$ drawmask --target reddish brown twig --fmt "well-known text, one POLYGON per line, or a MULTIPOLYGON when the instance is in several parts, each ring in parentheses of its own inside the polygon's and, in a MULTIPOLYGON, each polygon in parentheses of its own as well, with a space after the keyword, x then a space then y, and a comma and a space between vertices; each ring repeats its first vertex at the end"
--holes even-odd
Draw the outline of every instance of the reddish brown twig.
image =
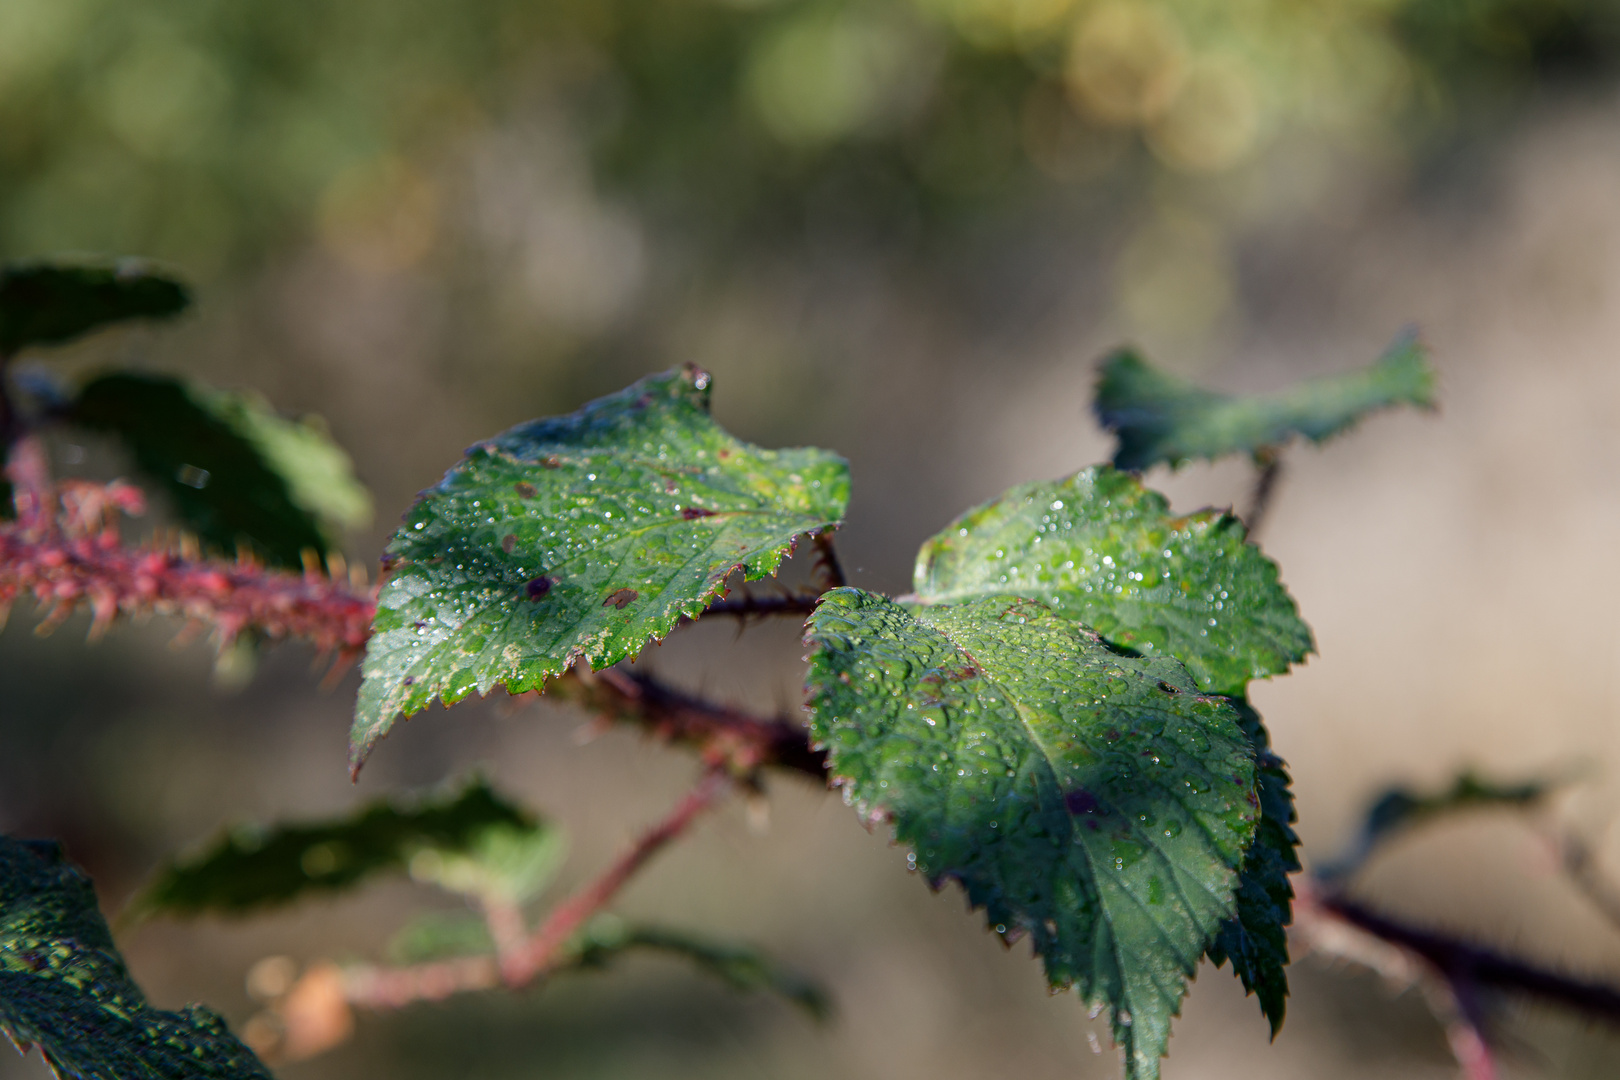
POLYGON ((807 615, 813 612, 820 597, 820 593, 802 592, 793 592, 761 597, 746 591, 742 596, 717 601, 704 610, 703 615, 722 615, 745 619, 759 617, 807 615))
POLYGON ((816 534, 813 541, 816 551, 816 560, 824 591, 845 586, 847 580, 835 548, 832 531, 828 529, 816 534))
POLYGON ((768 765, 796 771, 825 784, 827 776, 826 753, 812 748, 805 727, 787 719, 765 719, 679 691, 646 674, 613 667, 597 674, 571 672, 551 682, 546 691, 607 719, 635 724, 661 739, 695 748, 706 763, 744 776, 768 765))

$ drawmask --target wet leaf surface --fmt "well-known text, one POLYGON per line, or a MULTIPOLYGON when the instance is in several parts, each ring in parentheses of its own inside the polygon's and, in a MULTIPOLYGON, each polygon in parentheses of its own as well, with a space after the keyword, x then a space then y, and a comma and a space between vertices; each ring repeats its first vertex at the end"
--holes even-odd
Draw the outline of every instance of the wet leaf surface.
POLYGON ((1311 634, 1279 579, 1276 565, 1245 539, 1244 525, 1227 513, 1204 511, 1183 517, 1172 516, 1164 499, 1128 475, 1101 465, 1058 481, 1024 484, 961 516, 921 547, 914 577, 915 596, 929 604, 1004 593, 1042 599, 1116 644, 1148 656, 1172 656, 1186 664, 1204 691, 1241 695, 1248 680, 1282 673, 1313 650, 1311 634))
POLYGON ((648 378, 567 416, 533 421, 478 445, 411 509, 388 551, 393 573, 381 593, 352 735, 357 763, 400 713, 413 714, 437 698, 447 704, 503 684, 513 693, 536 688, 580 658, 597 670, 634 655, 724 594, 731 572, 753 581, 775 572, 797 537, 835 526, 844 515, 849 489, 847 464, 833 453, 814 449, 767 450, 740 442, 708 416, 709 375, 690 367, 648 378))
POLYGON ((1154 1078, 1188 979, 1233 909, 1241 854, 1253 839, 1258 815, 1253 749, 1229 700, 1200 694, 1186 668, 1173 659, 1124 657, 1068 616, 1034 600, 990 596, 952 604, 909 606, 852 588, 829 592, 811 618, 809 641, 815 648, 807 683, 813 736, 829 750, 834 777, 864 816, 892 821, 897 840, 913 849, 912 864, 937 888, 954 879, 1007 940, 1029 936, 1053 986, 1075 985, 1085 1000, 1109 1007, 1130 1077, 1154 1078))
POLYGON ((1345 430, 1371 412, 1402 404, 1430 408, 1435 403, 1435 376, 1422 345, 1411 332, 1402 335, 1375 364, 1361 371, 1311 380, 1274 396, 1236 397, 1208 391, 1153 367, 1131 349, 1116 352, 1103 363, 1093 405, 1100 423, 1119 438, 1112 464, 1121 469, 1140 470, 1162 463, 1174 466, 1191 459, 1212 459, 1234 453, 1251 453, 1279 447, 1297 435, 1318 443, 1345 430))
POLYGON ((0 1027, 17 1044, 35 1044, 59 1075, 70 1080, 270 1080, 270 1073, 212 1011, 196 1005, 173 1013, 152 1008, 130 976, 99 911, 91 882, 66 860, 56 845, 0 837, 0 1027))

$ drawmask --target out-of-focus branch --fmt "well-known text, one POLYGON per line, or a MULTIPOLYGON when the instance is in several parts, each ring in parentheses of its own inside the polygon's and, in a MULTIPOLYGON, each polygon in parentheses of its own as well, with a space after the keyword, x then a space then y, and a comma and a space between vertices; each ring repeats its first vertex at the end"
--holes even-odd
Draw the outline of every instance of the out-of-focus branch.
POLYGON ((1257 535, 1268 513, 1283 468, 1279 449, 1268 447, 1257 450, 1253 456, 1258 471, 1249 506, 1242 516, 1242 520, 1250 537, 1257 535))
POLYGON ((1413 926, 1375 911, 1338 893, 1322 893, 1307 882, 1297 883, 1296 920, 1312 949, 1364 965, 1396 981, 1412 982, 1423 976, 1435 977, 1469 994, 1481 988, 1526 994, 1614 1022, 1620 1022, 1620 988, 1572 977, 1445 933, 1413 926))
POLYGON ((665 818, 641 837, 636 844, 600 876, 568 900, 557 906, 519 949, 501 959, 501 974, 507 985, 514 987, 525 985, 555 965, 563 949, 589 919, 604 909, 626 884, 651 858, 688 829, 698 816, 711 807, 729 790, 731 782, 727 774, 718 770, 709 770, 697 786, 682 799, 665 818))
POLYGON ((1587 839, 1570 830, 1549 837, 1557 852, 1566 877, 1588 902, 1616 928, 1620 928, 1620 888, 1603 871, 1597 853, 1587 839))
POLYGON ((593 674, 573 671, 551 682, 546 691, 609 720, 633 724, 664 740, 695 747, 707 764, 744 776, 770 765, 799 772, 825 784, 827 775, 825 753, 812 748, 805 727, 786 719, 765 719, 679 691, 644 673, 613 668, 593 674))
POLYGON ((397 1008, 416 1001, 440 1000, 458 993, 490 989, 503 985, 517 990, 548 974, 569 959, 566 947, 590 919, 601 912, 653 857, 681 835, 729 790, 732 780, 723 772, 709 769, 697 786, 602 874, 552 911, 542 924, 519 943, 496 956, 477 956, 398 967, 360 965, 342 969, 343 996, 348 1005, 377 1010, 397 1008))

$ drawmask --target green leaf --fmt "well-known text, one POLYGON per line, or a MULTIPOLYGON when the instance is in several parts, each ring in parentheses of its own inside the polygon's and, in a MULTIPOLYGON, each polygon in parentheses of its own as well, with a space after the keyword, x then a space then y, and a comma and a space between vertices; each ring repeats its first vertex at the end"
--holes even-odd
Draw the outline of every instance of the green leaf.
POLYGON ((159 319, 177 315, 191 303, 187 286, 140 260, 127 259, 106 263, 35 260, 0 264, 0 361, 27 346, 60 344, 107 324, 138 318, 159 319))
POLYGON ((478 445, 410 510, 388 553, 392 574, 380 594, 353 731, 355 767, 401 713, 415 713, 438 697, 448 704, 503 683, 511 693, 537 688, 580 658, 597 670, 633 655, 724 594, 728 575, 739 570, 751 581, 774 573, 798 536, 835 527, 846 509, 849 487, 847 463, 832 453, 814 449, 766 450, 738 441, 709 418, 709 375, 691 366, 648 378, 564 417, 532 421, 478 445))
POLYGON ((1259 716, 1245 700, 1231 700, 1256 756, 1257 789, 1261 815, 1254 840, 1245 852, 1238 891, 1236 916, 1223 926, 1208 954, 1217 967, 1229 961, 1248 992, 1255 994, 1275 1036, 1283 1024, 1288 994, 1287 968, 1289 957, 1286 927, 1291 924, 1293 892, 1289 875, 1302 869, 1297 854, 1299 839, 1293 828, 1296 817, 1287 766, 1270 748, 1269 736, 1259 716))
POLYGON ((150 1007, 129 974, 99 910, 91 882, 65 859, 58 846, 0 836, 0 1029, 21 1047, 36 1044, 59 1077, 77 1080, 270 1080, 269 1072, 212 1011, 197 1005, 172 1013, 150 1007))
POLYGON ((813 737, 830 752, 832 776, 867 819, 891 819, 898 840, 914 848, 914 866, 935 888, 954 878, 1007 940, 1029 934, 1054 987, 1076 984, 1086 1001, 1110 1007, 1130 1077, 1154 1078, 1187 981, 1224 922, 1233 915, 1239 864, 1256 830, 1254 753, 1232 705, 1224 698, 1201 695, 1186 668, 1174 659, 1124 657, 1068 616, 1037 601, 1002 596, 915 608, 852 588, 828 592, 811 618, 808 642, 815 646, 807 682, 813 737))
POLYGON ((287 903, 311 893, 331 893, 351 887, 369 875, 406 868, 416 854, 427 848, 452 855, 477 851, 490 842, 489 831, 498 830, 503 844, 513 831, 532 835, 550 831, 530 814, 504 800, 480 779, 460 790, 410 805, 376 801, 345 817, 317 823, 233 830, 197 855, 162 868, 129 908, 134 918, 155 915, 237 914, 287 903))
POLYGON ((536 897, 550 884, 566 853, 566 837, 560 829, 497 822, 481 830, 460 850, 443 846, 423 848, 411 857, 409 868, 412 879, 493 903, 521 905, 536 897))
POLYGON ((820 985, 776 963, 755 948, 713 940, 664 927, 628 924, 610 915, 593 920, 571 946, 576 967, 600 968, 624 952, 637 949, 667 952, 684 958, 742 992, 772 992, 797 1005, 818 1020, 828 1019, 833 1011, 830 997, 820 985))
POLYGON ((304 550, 328 551, 343 528, 364 524, 370 517, 370 496, 353 477, 347 455, 333 443, 318 420, 293 421, 282 418, 258 397, 212 390, 174 377, 124 372, 103 376, 88 383, 69 407, 67 417, 82 426, 115 435, 129 447, 139 468, 167 490, 182 518, 209 546, 229 552, 244 540, 270 562, 299 567, 304 550))
POLYGON ((914 576, 915 597, 932 604, 1000 593, 1040 598, 1119 645, 1147 656, 1171 655, 1185 663, 1205 691, 1241 695, 1248 680, 1282 673, 1313 650, 1311 634, 1279 579, 1276 565, 1245 539, 1244 525, 1229 514, 1209 511, 1173 518, 1163 497, 1142 487, 1136 478, 1104 466, 1084 470, 1060 481, 1024 484, 961 516, 921 547, 914 576))
POLYGON ((1431 409, 1435 403, 1435 377, 1422 343, 1409 331, 1400 336, 1377 362, 1362 371, 1309 381, 1275 396, 1242 398, 1215 393, 1153 368, 1131 349, 1118 351, 1103 362, 1093 407, 1102 426, 1115 433, 1119 441, 1112 464, 1135 472, 1163 462, 1175 467, 1188 459, 1213 459, 1232 453, 1254 453, 1277 448, 1298 434, 1318 443, 1350 427, 1370 412, 1404 403, 1431 409))

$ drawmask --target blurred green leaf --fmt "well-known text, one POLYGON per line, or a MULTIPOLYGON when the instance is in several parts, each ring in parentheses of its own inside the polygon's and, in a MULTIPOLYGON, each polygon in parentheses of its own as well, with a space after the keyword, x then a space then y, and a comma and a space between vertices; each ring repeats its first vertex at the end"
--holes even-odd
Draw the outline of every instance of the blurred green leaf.
POLYGON ((410 965, 452 957, 493 953, 495 946, 485 917, 462 910, 454 912, 429 912, 414 918, 391 938, 386 951, 391 964, 410 965))
MULTIPOLYGON (((772 992, 802 1007, 816 1020, 825 1020, 833 1013, 830 997, 818 983, 776 963, 755 948, 718 941, 672 929, 628 923, 612 914, 594 918, 568 946, 568 953, 552 971, 554 975, 608 966, 625 953, 636 950, 660 951, 684 957, 742 992, 772 992)), ((474 915, 434 913, 417 919, 391 941, 388 954, 394 963, 409 964, 494 952, 486 920, 474 915)))
POLYGON ((109 324, 134 319, 159 319, 175 316, 190 304, 190 293, 183 283, 139 260, 127 259, 107 264, 57 260, 33 260, 0 264, 0 361, 28 346, 60 344, 109 324))
POLYGON ((381 591, 352 734, 355 767, 400 714, 417 712, 438 697, 448 704, 503 683, 513 693, 537 688, 580 658, 598 670, 633 655, 723 595, 731 572, 753 581, 774 573, 799 536, 834 527, 846 511, 849 469, 841 457, 816 449, 765 450, 736 440, 709 417, 709 374, 689 367, 643 379, 568 416, 533 421, 480 444, 419 500, 389 547, 390 576, 381 591))
POLYGON ((912 608, 856 589, 828 592, 810 619, 808 640, 815 647, 806 684, 814 739, 829 750, 832 776, 866 819, 892 821, 897 840, 913 848, 914 867, 936 888, 954 879, 1008 941, 1029 934, 1053 986, 1077 985, 1085 1000, 1110 1007, 1129 1078, 1154 1079, 1189 977, 1235 909, 1239 864, 1256 831, 1254 753, 1228 700, 1199 694, 1189 670, 1170 657, 1125 657, 1067 616, 1037 601, 1002 596, 912 608))
POLYGON ((1340 857, 1318 868, 1317 873, 1325 877, 1340 877, 1355 871, 1381 842, 1403 829, 1454 814, 1482 809, 1528 809, 1537 806, 1567 780, 1538 779, 1513 783, 1500 783, 1483 778, 1471 771, 1463 771, 1445 789, 1426 793, 1403 787, 1392 787, 1375 799, 1368 808, 1360 834, 1350 849, 1340 857))
POLYGON ((1137 471, 1162 463, 1177 466, 1190 459, 1213 459, 1235 453, 1254 454, 1278 448, 1298 434, 1318 443, 1346 429, 1371 412, 1405 403, 1429 409, 1435 404, 1435 378, 1422 344, 1412 332, 1404 333, 1374 365, 1361 371, 1308 381, 1275 396, 1240 398, 1210 392, 1152 367, 1131 349, 1117 352, 1103 362, 1093 407, 1102 426, 1116 434, 1118 443, 1112 462, 1118 468, 1137 471))
POLYGON ((916 598, 932 604, 995 594, 1036 597, 1102 634, 1112 643, 1149 656, 1172 656, 1185 663, 1205 691, 1241 695, 1248 680, 1282 673, 1313 650, 1311 634, 1279 579, 1276 565, 1245 539, 1244 526, 1229 514, 1208 511, 1174 518, 1162 496, 1142 487, 1137 479, 1104 466, 1084 470, 1060 481, 1022 484, 957 519, 921 547, 913 577, 916 598))
POLYGON ((412 856, 409 867, 412 878, 454 892, 493 902, 521 905, 538 896, 552 880, 567 850, 566 838, 560 829, 497 823, 480 830, 464 848, 427 847, 412 856))
POLYGON ((826 1020, 832 1015, 832 999, 818 983, 776 963, 755 948, 723 942, 667 928, 626 923, 613 916, 602 916, 592 921, 571 945, 577 967, 596 968, 605 966, 622 953, 633 950, 657 950, 683 957, 742 992, 772 992, 803 1008, 816 1020, 826 1020))
POLYGON ((298 567, 307 549, 322 553, 335 548, 340 530, 364 524, 370 517, 370 496, 353 476, 347 455, 332 441, 318 420, 290 421, 279 416, 258 396, 217 391, 174 377, 120 371, 89 381, 65 411, 66 418, 86 428, 115 435, 129 448, 138 467, 168 493, 181 517, 210 547, 229 552, 245 540, 257 554, 278 565, 298 567))
POLYGON ((59 846, 0 837, 0 1029, 21 1047, 36 1044, 57 1075, 69 1080, 270 1080, 269 1072, 212 1011, 197 1005, 172 1013, 152 1008, 131 978, 99 910, 91 882, 65 859, 59 846))
POLYGON ((1257 712, 1244 699, 1231 700, 1255 754, 1258 799, 1261 814, 1253 841, 1245 852, 1239 880, 1236 916, 1225 923, 1208 952, 1217 967, 1229 961, 1248 992, 1255 994, 1275 1036, 1283 1024, 1288 994, 1286 966, 1290 963, 1286 927, 1292 923, 1293 890, 1288 876, 1302 868, 1296 851, 1300 841, 1293 827, 1296 817, 1286 764, 1271 750, 1269 736, 1257 712))
POLYGON ((234 829, 198 854, 161 867, 147 887, 129 905, 129 916, 140 918, 157 915, 237 914, 285 904, 308 895, 342 891, 379 872, 406 869, 419 851, 434 850, 456 856, 481 850, 489 832, 540 834, 550 829, 528 812, 504 800, 480 779, 462 789, 410 804, 376 801, 345 817, 310 824, 234 829))

